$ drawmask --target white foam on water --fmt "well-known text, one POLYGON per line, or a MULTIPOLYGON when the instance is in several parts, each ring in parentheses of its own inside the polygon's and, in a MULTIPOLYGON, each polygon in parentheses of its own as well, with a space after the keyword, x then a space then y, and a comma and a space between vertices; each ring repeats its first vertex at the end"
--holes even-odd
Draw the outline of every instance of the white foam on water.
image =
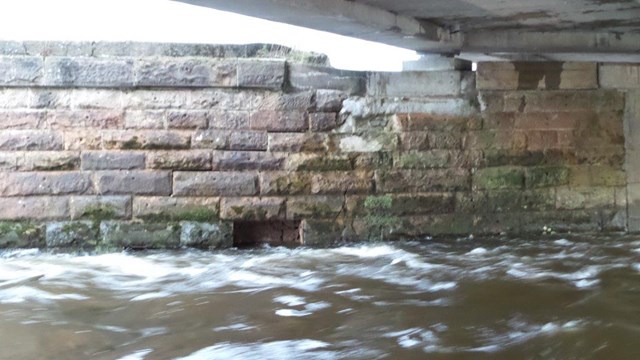
POLYGON ((554 244, 562 246, 570 246, 574 245, 574 243, 566 239, 559 239, 554 241, 554 244))
POLYGON ((217 327, 212 330, 216 332, 229 331, 246 331, 254 329, 258 328, 257 327, 246 324, 240 323, 236 323, 238 324, 233 324, 228 326, 218 327, 217 327))
POLYGON ((154 292, 142 294, 134 297, 129 300, 133 302, 150 300, 169 297, 173 294, 169 292, 160 291, 162 292, 154 292))
POLYGON ((19 286, 1 290, 0 291, 0 303, 5 304, 11 304, 22 303, 28 301, 33 301, 41 303, 49 303, 56 300, 73 300, 80 301, 89 299, 89 297, 79 294, 70 293, 68 294, 56 294, 26 286, 19 286))
POLYGON ((294 307, 297 306, 305 305, 306 303, 305 299, 302 297, 291 295, 283 295, 285 296, 281 296, 274 298, 274 301, 285 305, 294 307))
POLYGON ((489 252, 486 248, 480 247, 479 247, 467 252, 466 256, 467 255, 483 255, 489 252))
POLYGON ((376 246, 372 247, 368 246, 356 247, 345 247, 336 249, 332 249, 331 251, 338 254, 357 257, 364 258, 373 258, 385 256, 397 253, 402 250, 389 246, 384 245, 382 246, 376 246))
POLYGON ((254 343, 248 344, 224 343, 205 348, 197 351, 187 356, 173 359, 176 360, 198 360, 259 359, 263 360, 302 359, 318 360, 331 359, 336 359, 336 357, 332 352, 324 351, 317 351, 328 347, 330 344, 320 341, 308 339, 298 340, 278 341, 267 343, 254 343))
POLYGON ((133 353, 125 356, 118 359, 116 360, 144 360, 145 357, 149 354, 153 352, 153 350, 151 349, 143 349, 145 350, 140 350, 133 353))
POLYGON ((313 314, 313 312, 307 311, 303 311, 292 309, 279 309, 275 311, 276 315, 284 317, 303 317, 308 316, 313 314))

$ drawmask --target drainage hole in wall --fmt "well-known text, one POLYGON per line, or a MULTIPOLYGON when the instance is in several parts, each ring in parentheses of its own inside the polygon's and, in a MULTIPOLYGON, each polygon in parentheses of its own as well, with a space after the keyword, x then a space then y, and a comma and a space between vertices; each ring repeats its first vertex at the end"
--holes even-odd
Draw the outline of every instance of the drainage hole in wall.
POLYGON ((274 246, 296 247, 302 245, 302 239, 300 227, 300 221, 235 221, 234 226, 233 241, 234 247, 241 248, 249 248, 260 247, 265 245, 274 246))

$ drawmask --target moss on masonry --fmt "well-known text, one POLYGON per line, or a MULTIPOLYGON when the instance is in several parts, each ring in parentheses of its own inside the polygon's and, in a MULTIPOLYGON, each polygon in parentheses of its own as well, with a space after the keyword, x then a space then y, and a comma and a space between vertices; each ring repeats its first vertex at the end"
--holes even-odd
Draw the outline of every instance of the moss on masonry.
POLYGON ((188 221, 206 222, 215 221, 219 220, 219 215, 218 211, 205 208, 199 208, 191 210, 178 212, 163 212, 144 215, 139 217, 142 221, 149 223, 173 222, 188 221))

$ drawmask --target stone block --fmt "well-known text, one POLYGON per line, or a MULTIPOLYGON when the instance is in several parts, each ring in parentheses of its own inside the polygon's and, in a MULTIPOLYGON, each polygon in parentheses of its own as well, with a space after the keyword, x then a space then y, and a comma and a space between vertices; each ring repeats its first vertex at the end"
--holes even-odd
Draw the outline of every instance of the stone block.
POLYGON ((35 151, 62 150, 64 147, 64 138, 62 133, 53 131, 35 130, 7 130, 5 131, 0 131, 0 150, 13 151, 35 151))
POLYGON ((124 116, 124 128, 129 129, 166 129, 166 114, 164 110, 127 110, 124 116))
POLYGON ((623 170, 607 166, 574 166, 570 168, 570 178, 569 182, 571 186, 624 186, 626 183, 626 176, 623 170))
POLYGON ((100 235, 101 239, 100 244, 109 247, 113 246, 131 249, 177 249, 180 245, 180 238, 181 226, 172 224, 161 224, 135 223, 116 221, 103 221, 100 225, 100 235))
POLYGON ((0 86, 4 87, 21 86, 37 86, 42 84, 43 72, 44 65, 41 57, 23 56, 18 57, 0 56, 0 86))
POLYGON ((150 222, 159 222, 166 221, 170 222, 181 221, 190 221, 210 223, 218 221, 220 211, 220 200, 216 197, 144 197, 136 196, 133 201, 133 217, 150 222))
POLYGON ((373 191, 374 187, 373 173, 364 171, 339 172, 335 171, 312 174, 311 179, 311 192, 314 194, 341 194, 370 193, 373 191))
POLYGON ((563 167, 530 167, 525 169, 525 184, 527 188, 553 187, 558 186, 569 184, 570 172, 569 168, 563 167))
POLYGON ((71 219, 90 219, 94 221, 109 219, 127 219, 131 218, 132 212, 131 210, 132 204, 131 196, 72 196, 69 201, 69 212, 71 219))
POLYGON ((179 170, 185 171, 204 170, 212 170, 212 155, 210 151, 204 150, 185 150, 183 151, 154 151, 146 153, 146 158, 147 168, 154 169, 179 170))
POLYGON ((82 170, 124 170, 143 169, 145 166, 145 155, 141 152, 117 151, 86 151, 82 153, 82 170))
POLYGON ((346 200, 343 195, 320 195, 318 196, 302 196, 290 197, 287 199, 286 208, 287 219, 293 220, 306 219, 334 219, 345 211, 344 210, 346 200))
POLYGON ((44 108, 61 108, 84 109, 96 109, 113 110, 122 108, 125 100, 125 95, 122 90, 110 89, 81 88, 68 91, 68 93, 63 90, 54 90, 49 93, 41 94, 40 98, 46 101, 40 101, 44 108))
POLYGON ((45 246, 44 226, 39 224, 35 224, 28 221, 22 222, 0 222, 0 249, 31 248, 38 248, 45 246))
POLYGON ((213 223, 193 222, 186 221, 181 223, 180 245, 184 247, 207 249, 222 249, 231 248, 233 245, 233 224, 229 222, 217 222, 213 223))
POLYGON ((295 154, 289 154, 286 159, 285 170, 294 171, 346 171, 354 169, 354 165, 352 159, 351 154, 347 155, 330 155, 318 153, 297 153, 295 154))
POLYGON ((278 92, 265 93, 254 108, 260 111, 280 111, 284 112, 291 111, 303 112, 308 111, 313 111, 315 108, 315 102, 316 91, 303 91, 299 92, 288 93, 278 92))
POLYGON ((46 244, 48 248, 77 248, 96 247, 98 240, 98 230, 91 221, 67 221, 65 222, 58 222, 48 223, 46 226, 46 244))
POLYGON ((92 129, 91 130, 83 129, 76 129, 72 131, 66 131, 63 133, 64 149, 67 150, 97 150, 102 149, 102 133, 96 131, 92 129))
POLYGON ((121 128, 123 124, 123 112, 116 110, 59 110, 55 111, 48 111, 45 119, 46 127, 52 129, 86 128, 107 129, 112 129, 121 128))
POLYGON ((309 129, 307 112, 295 111, 280 111, 262 110, 252 113, 250 116, 250 127, 254 130, 266 130, 272 132, 303 132, 309 129))
POLYGON ((274 152, 326 152, 328 147, 328 135, 324 134, 304 133, 271 133, 268 137, 268 147, 269 151, 274 152))
POLYGON ((345 92, 337 90, 328 90, 320 89, 316 91, 316 110, 320 112, 338 113, 342 109, 342 105, 343 101, 349 97, 345 92))
POLYGON ((346 227, 333 220, 304 219, 301 223, 302 241, 304 246, 315 247, 328 247, 342 243, 344 239, 343 233, 346 227))
POLYGON ((191 137, 189 133, 174 131, 150 130, 131 131, 127 130, 111 130, 102 133, 103 144, 103 148, 110 150, 116 149, 125 150, 163 150, 176 149, 174 150, 186 149, 190 147, 191 137))
POLYGON ((174 110, 168 112, 166 116, 167 127, 171 129, 202 129, 207 128, 208 124, 209 113, 205 111, 193 110, 190 111, 186 110, 176 111, 178 110, 174 110))
POLYGON ((397 113, 394 120, 394 128, 400 131, 434 131, 457 132, 462 132, 469 129, 470 125, 482 120, 474 115, 464 116, 453 114, 427 113, 415 113, 397 113))
POLYGON ((304 172, 293 172, 278 171, 274 172, 261 172, 259 181, 260 183, 260 193, 263 195, 293 195, 310 194, 311 190, 311 174, 304 172))
POLYGON ((398 215, 421 214, 429 214, 448 213, 453 212, 455 205, 455 198, 452 194, 446 193, 417 193, 413 194, 392 194, 349 197, 346 205, 350 214, 358 216, 361 215, 389 215, 394 216, 398 215))
POLYGON ((394 167, 406 169, 420 169, 443 168, 450 166, 461 157, 461 151, 443 150, 430 150, 428 151, 414 151, 394 154, 394 167))
POLYGON ((380 132, 372 133, 364 133, 356 135, 333 135, 331 138, 332 144, 330 145, 332 148, 336 148, 345 153, 360 152, 358 153, 369 152, 392 151, 397 149, 399 141, 397 134, 393 133, 380 132))
POLYGON ((218 171, 224 171, 233 170, 237 171, 250 170, 283 170, 286 154, 278 153, 255 152, 247 151, 213 151, 212 169, 218 171))
POLYGON ((366 72, 349 71, 341 70, 329 67, 298 64, 289 64, 288 66, 290 83, 293 88, 302 90, 315 89, 337 90, 350 95, 361 95, 365 93, 366 87, 366 72))
POLYGON ((477 66, 477 90, 551 90, 570 89, 581 90, 598 88, 598 71, 596 63, 552 62, 480 62, 477 66))
POLYGON ((320 132, 325 132, 330 131, 338 127, 340 124, 336 113, 321 112, 319 113, 309 113, 309 126, 311 131, 320 132))
POLYGON ((473 189, 520 189, 524 187, 525 183, 525 173, 524 168, 505 166, 503 167, 496 167, 480 169, 477 169, 473 176, 473 189))
POLYGON ((399 134, 399 149, 404 151, 419 150, 423 151, 425 150, 429 150, 430 148, 429 136, 430 132, 420 131, 416 131, 414 132, 403 132, 399 134))
POLYGON ((174 172, 173 187, 173 196, 250 196, 258 194, 257 184, 258 180, 256 174, 244 172, 174 172))
POLYGON ((240 129, 245 130, 250 128, 250 112, 245 110, 216 110, 207 112, 208 123, 209 129, 240 129))
POLYGON ((171 173, 166 171, 126 170, 128 171, 100 171, 95 173, 95 184, 97 193, 101 195, 123 195, 127 194, 144 195, 170 195, 172 192, 171 173))
POLYGON ((0 197, 0 219, 5 220, 45 220, 64 219, 69 217, 69 201, 68 197, 62 196, 38 196, 36 197, 30 196, 28 197, 0 197))
POLYGON ((258 151, 266 151, 268 147, 268 136, 266 131, 240 131, 218 130, 201 130, 195 132, 192 137, 192 144, 193 148, 211 149, 218 150, 258 151))
POLYGON ((142 87, 235 87, 238 83, 238 69, 236 63, 228 60, 224 60, 201 58, 169 58, 155 59, 145 58, 137 61, 135 72, 136 79, 135 84, 142 87))
POLYGON ((599 65, 599 83, 602 88, 613 89, 640 89, 640 65, 636 64, 608 64, 604 63, 599 65))
POLYGON ((275 220, 283 220, 286 218, 285 199, 276 197, 247 197, 243 198, 225 198, 221 199, 220 217, 225 220, 241 220, 252 221, 275 220))
POLYGON ((430 192, 449 191, 462 191, 471 189, 471 178, 470 171, 466 169, 453 168, 447 169, 413 170, 380 170, 376 171, 376 191, 384 193, 430 192))
POLYGON ((21 171, 51 171, 74 170, 78 170, 80 167, 80 155, 78 152, 60 151, 50 152, 52 151, 46 151, 42 152, 34 152, 14 153, 14 156, 17 160, 17 168, 21 171))
POLYGON ((441 96, 458 96, 461 92, 461 72, 457 71, 435 71, 431 72, 409 72, 387 73, 370 73, 368 77, 367 86, 367 94, 374 97, 418 97, 441 96))
POLYGON ((242 88, 255 88, 272 89, 276 90, 280 89, 284 86, 285 76, 285 68, 286 62, 283 60, 260 60, 256 59, 246 60, 241 59, 238 63, 237 85, 242 88))
POLYGON ((134 64, 133 60, 127 59, 102 59, 87 57, 46 57, 44 65, 44 75, 43 84, 47 86, 76 87, 100 87, 119 88, 130 87, 134 85, 134 64))
POLYGON ((595 109, 601 112, 616 111, 620 111, 624 109, 625 103, 624 94, 618 91, 604 90, 586 90, 584 91, 519 91, 505 92, 503 95, 504 108, 496 110, 510 112, 522 112, 527 113, 532 112, 536 113, 543 112, 580 112, 589 109, 595 109))
POLYGON ((52 195, 74 194, 81 195, 88 195, 94 192, 90 174, 82 172, 73 172, 36 172, 4 173, 0 174, 0 196, 52 195))
POLYGON ((47 112, 40 110, 15 110, 4 110, 0 111, 0 129, 29 130, 37 129, 43 126, 45 116, 47 112))
POLYGON ((519 211, 538 211, 555 209, 556 205, 556 198, 554 189, 518 190, 507 189, 503 190, 497 190, 477 191, 469 193, 460 193, 456 194, 456 211, 463 213, 483 214, 488 213, 499 213, 519 211))

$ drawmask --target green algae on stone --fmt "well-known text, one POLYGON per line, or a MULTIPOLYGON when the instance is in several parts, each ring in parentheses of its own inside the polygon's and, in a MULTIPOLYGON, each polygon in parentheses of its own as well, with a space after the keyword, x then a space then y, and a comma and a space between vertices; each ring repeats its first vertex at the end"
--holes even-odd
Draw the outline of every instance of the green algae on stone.
POLYGON ((515 167, 506 166, 502 167, 497 167, 478 169, 473 176, 473 182, 474 188, 481 189, 519 189, 523 188, 525 178, 524 173, 524 169, 520 167, 515 167))
POLYGON ((51 248, 70 247, 77 248, 94 247, 98 242, 98 228, 90 221, 69 221, 67 222, 56 222, 48 223, 46 227, 46 241, 47 247, 51 248))
POLYGON ((166 223, 138 223, 118 221, 103 221, 100 226, 101 244, 107 246, 113 246, 130 249, 174 249, 179 247, 180 243, 180 232, 181 228, 178 224, 166 223))
POLYGON ((178 222, 183 221, 208 222, 216 222, 219 218, 219 211, 217 210, 203 207, 201 208, 195 208, 187 210, 171 212, 173 211, 166 211, 155 213, 142 215, 137 218, 147 223, 178 222))
POLYGON ((37 248, 45 246, 44 226, 40 224, 36 224, 24 221, 26 222, 0 222, 0 248, 37 248))

